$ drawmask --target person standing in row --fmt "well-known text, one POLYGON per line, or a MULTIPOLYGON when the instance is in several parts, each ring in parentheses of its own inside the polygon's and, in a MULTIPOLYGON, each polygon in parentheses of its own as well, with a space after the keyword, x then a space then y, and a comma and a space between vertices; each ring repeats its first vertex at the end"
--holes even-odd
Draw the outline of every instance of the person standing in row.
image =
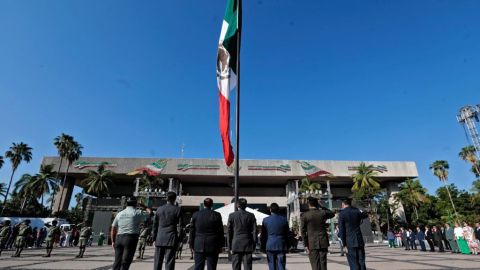
POLYGON ((90 224, 88 221, 84 221, 79 235, 79 254, 75 257, 78 258, 83 258, 87 244, 92 234, 92 227, 91 229, 90 224))
MULTIPOLYGON (((301 232, 306 251, 308 254, 312 270, 327 270, 327 256, 329 244, 326 221, 334 217, 334 213, 328 209, 319 205, 317 198, 309 197, 308 200, 309 211, 302 214, 301 219, 301 232)), ((342 238, 343 244, 347 243, 342 238)))
MULTIPOLYGON (((115 258, 113 266, 113 270, 128 270, 133 259, 138 241, 140 229, 139 225, 148 217, 148 214, 140 210, 136 209, 137 201, 135 198, 129 198, 126 203, 127 207, 116 215, 112 225, 111 233, 112 245, 115 251, 115 258)), ((147 209, 147 213, 149 213, 150 209, 147 209)))
POLYGON ((443 237, 440 231, 441 230, 438 230, 436 226, 432 226, 433 238, 434 244, 438 247, 439 251, 440 252, 444 252, 443 242, 442 241, 443 237))
POLYGON ((144 254, 146 246, 148 236, 152 233, 151 232, 150 228, 143 223, 141 224, 140 225, 140 229, 141 227, 140 233, 138 245, 138 254, 137 259, 143 259, 144 254))
POLYGON ((262 226, 261 239, 261 249, 266 251, 269 269, 272 270, 286 270, 286 253, 288 249, 288 243, 289 225, 287 219, 279 214, 280 209, 278 203, 272 203, 270 206, 271 215, 263 220, 262 226))
POLYGON ((368 218, 368 212, 363 212, 356 208, 351 205, 351 199, 348 198, 342 201, 342 209, 339 215, 339 221, 340 233, 342 241, 346 244, 347 250, 347 260, 349 264, 351 270, 366 270, 365 257, 365 251, 364 247, 365 245, 360 227, 363 219, 368 218))
POLYGON ((244 266, 244 270, 252 270, 252 253, 256 250, 257 235, 256 220, 254 215, 246 211, 247 204, 247 200, 243 198, 239 198, 237 204, 238 211, 230 214, 228 220, 228 239, 229 249, 232 255, 232 270, 241 270, 242 261, 244 266))
POLYGON ((433 235, 432 229, 431 229, 427 226, 425 226, 425 240, 426 240, 428 245, 430 249, 430 252, 434 252, 435 251, 433 235))
POLYGON ((16 251, 14 255, 11 256, 14 257, 20 257, 21 253, 26 246, 27 240, 32 233, 32 229, 30 226, 31 221, 28 219, 23 222, 20 225, 18 229, 18 234, 15 240, 16 251))
POLYGON ((450 244, 452 254, 453 253, 460 253, 458 245, 455 239, 454 229, 450 227, 451 226, 447 223, 443 226, 445 226, 445 237, 449 244, 450 244))
POLYGON ((154 217, 153 230, 153 237, 155 241, 154 270, 161 270, 163 266, 163 262, 165 259, 165 270, 174 270, 175 266, 175 255, 181 231, 181 208, 175 205, 176 199, 176 193, 171 191, 167 193, 167 203, 158 208, 154 217))
POLYGON ((425 239, 425 234, 421 229, 420 227, 415 228, 417 229, 417 238, 419 242, 420 247, 420 251, 421 251, 425 252, 426 250, 425 241, 424 243, 425 239))
POLYGON ((46 254, 42 257, 50 257, 54 246, 54 243, 59 240, 61 232, 60 228, 56 225, 58 224, 57 220, 53 220, 47 230, 47 234, 45 239, 46 245, 46 254))
POLYGON ((224 234, 222 218, 220 213, 213 211, 213 200, 210 198, 206 198, 203 203, 204 205, 204 209, 193 214, 190 225, 189 240, 189 246, 193 247, 195 264, 194 270, 203 270, 206 262, 207 270, 215 270, 217 266, 219 254, 221 252, 224 245, 224 234))
POLYGON ((3 222, 3 226, 0 230, 0 255, 1 257, 2 250, 7 248, 6 247, 7 243, 11 233, 12 233, 11 225, 11 221, 10 220, 6 220, 3 222))

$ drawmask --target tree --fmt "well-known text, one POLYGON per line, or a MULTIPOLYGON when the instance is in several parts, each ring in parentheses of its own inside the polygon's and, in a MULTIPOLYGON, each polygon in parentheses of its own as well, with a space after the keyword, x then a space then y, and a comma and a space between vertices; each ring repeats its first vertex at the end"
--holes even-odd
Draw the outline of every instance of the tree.
MULTIPOLYGON (((64 133, 61 134, 54 139, 54 145, 57 149, 57 151, 60 157, 60 161, 59 165, 55 178, 57 183, 60 182, 59 177, 59 172, 60 172, 63 161, 67 156, 68 150, 72 141, 74 140, 73 136, 68 135, 64 133)), ((57 192, 57 188, 56 187, 53 191, 53 196, 52 194, 53 199, 51 201, 51 211, 53 208, 54 201, 56 190, 57 192)))
POLYGON ((427 201, 426 193, 426 189, 420 183, 419 179, 414 179, 409 178, 405 182, 401 184, 399 192, 395 196, 401 201, 404 206, 413 208, 417 222, 419 219, 418 210, 419 204, 427 201))
POLYGON ((2 168, 4 163, 4 159, 3 156, 0 156, 0 170, 2 168))
POLYGON ((380 229, 379 218, 377 213, 377 209, 374 205, 374 201, 373 199, 380 191, 380 185, 375 178, 378 174, 378 170, 372 165, 367 165, 362 161, 356 169, 356 173, 352 175, 353 185, 351 189, 353 193, 354 198, 361 201, 366 203, 369 210, 374 213, 374 220, 376 227, 376 231, 380 233, 380 229))
POLYGON ((480 168, 480 160, 477 160, 476 163, 476 165, 471 167, 471 171, 477 178, 480 177, 480 171, 477 169, 480 168))
POLYGON ((9 159, 11 163, 12 167, 12 171, 10 179, 4 198, 3 207, 1 211, 0 216, 3 215, 3 210, 4 212, 7 199, 15 172, 22 161, 30 162, 32 158, 32 148, 26 144, 22 142, 18 143, 13 143, 9 150, 5 152, 5 157, 9 159))
POLYGON ((375 178, 378 174, 378 172, 373 165, 367 165, 362 161, 357 168, 356 173, 352 175, 352 177, 354 184, 352 188, 352 192, 363 190, 369 193, 377 193, 380 187, 380 185, 375 178))
POLYGON ((55 190, 57 185, 57 184, 53 176, 54 172, 53 171, 54 164, 48 164, 46 165, 41 165, 40 172, 34 176, 34 178, 31 184, 32 189, 34 189, 37 196, 36 199, 41 198, 41 205, 43 205, 44 201, 44 195, 50 193, 50 189, 55 190))
POLYGON ((14 184, 14 193, 18 193, 19 195, 22 199, 22 201, 20 205, 20 214, 22 214, 23 210, 24 209, 26 205, 32 197, 36 197, 37 192, 34 188, 32 184, 35 180, 36 182, 35 176, 33 176, 29 174, 23 174, 19 180, 14 184))
POLYGON ((89 170, 87 173, 87 178, 82 181, 85 186, 87 194, 88 193, 94 194, 100 197, 105 195, 109 195, 109 185, 113 182, 110 178, 115 174, 111 171, 106 169, 104 162, 98 166, 97 170, 89 170))
POLYGON ((457 217, 458 220, 458 214, 451 196, 450 191, 447 184, 446 183, 448 179, 448 173, 449 165, 447 161, 443 160, 438 160, 434 162, 428 167, 432 170, 432 171, 434 175, 438 177, 441 182, 445 185, 451 204, 456 217, 457 217))
POLYGON ((5 196, 6 188, 5 183, 0 183, 0 196, 5 196))
POLYGON ((315 193, 315 192, 320 190, 321 188, 321 187, 320 183, 316 183, 311 181, 307 178, 303 178, 301 181, 301 184, 299 190, 302 193, 308 192, 315 193))
MULTIPOLYGON (((70 167, 73 163, 74 162, 79 159, 82 154, 82 151, 80 151, 84 148, 77 142, 72 139, 71 141, 67 143, 66 155, 67 165, 67 166, 62 183, 62 187, 66 184, 68 172, 70 167)), ((63 187, 60 195, 60 200, 58 204, 58 208, 57 211, 60 211, 60 208, 62 200, 63 200, 64 188, 63 187)))
POLYGON ((476 155, 476 149, 474 146, 470 145, 470 146, 463 147, 459 153, 459 158, 471 164, 472 165, 472 169, 474 170, 476 175, 480 175, 480 168, 478 165, 478 159, 476 155))

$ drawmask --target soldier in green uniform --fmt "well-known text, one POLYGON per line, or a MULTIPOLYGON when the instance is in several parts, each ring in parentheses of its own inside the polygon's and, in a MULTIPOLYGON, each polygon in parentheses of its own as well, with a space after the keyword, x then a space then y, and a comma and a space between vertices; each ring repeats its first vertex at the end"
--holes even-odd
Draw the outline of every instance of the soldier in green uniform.
POLYGON ((84 253, 86 248, 87 243, 89 239, 92 234, 92 230, 88 221, 84 221, 81 229, 79 241, 79 254, 75 257, 78 258, 83 258, 84 253))
POLYGON ((51 223, 51 225, 47 230, 47 234, 45 239, 46 245, 46 255, 42 256, 45 257, 50 257, 53 249, 54 243, 59 239, 61 232, 59 227, 57 226, 58 222, 55 220, 54 219, 51 223))
POLYGON ((151 229, 143 223, 141 224, 140 225, 141 230, 140 232, 138 246, 139 256, 138 254, 137 259, 143 259, 143 257, 147 241, 148 236, 151 234, 151 229))
POLYGON ((28 237, 32 234, 32 229, 30 226, 31 221, 28 219, 26 220, 20 224, 17 237, 16 236, 15 243, 16 251, 14 255, 11 256, 13 257, 20 257, 20 255, 26 245, 26 241, 28 237))
POLYGON ((8 240, 11 233, 11 222, 10 220, 6 220, 3 222, 3 226, 0 230, 0 254, 1 256, 2 251, 6 246, 8 240))

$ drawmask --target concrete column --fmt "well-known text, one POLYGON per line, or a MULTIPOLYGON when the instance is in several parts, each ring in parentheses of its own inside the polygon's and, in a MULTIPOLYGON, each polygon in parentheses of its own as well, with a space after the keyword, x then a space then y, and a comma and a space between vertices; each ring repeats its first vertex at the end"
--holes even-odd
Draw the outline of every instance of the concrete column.
POLYGON ((75 179, 69 178, 67 178, 64 185, 59 185, 59 189, 54 198, 54 206, 52 212, 54 213, 58 211, 63 211, 68 210, 68 209, 73 191, 75 182, 75 179), (63 197, 61 201, 60 200, 61 195, 63 190, 63 197))
POLYGON ((394 215, 395 215, 399 216, 401 220, 406 222, 405 210, 401 202, 395 198, 395 194, 399 192, 400 189, 399 186, 400 183, 396 182, 392 182, 387 185, 387 193, 389 197, 389 203, 392 204, 396 204, 399 206, 395 209, 391 209, 394 215))

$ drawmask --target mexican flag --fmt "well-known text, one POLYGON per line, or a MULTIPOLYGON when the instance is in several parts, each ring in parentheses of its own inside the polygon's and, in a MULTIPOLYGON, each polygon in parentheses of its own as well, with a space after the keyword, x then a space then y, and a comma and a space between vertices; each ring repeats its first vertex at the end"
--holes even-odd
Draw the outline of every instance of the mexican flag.
POLYGON ((221 135, 225 162, 228 167, 233 163, 234 155, 230 138, 230 91, 236 87, 238 75, 237 68, 237 64, 239 56, 241 16, 241 0, 227 0, 227 4, 225 14, 222 25, 218 47, 216 72, 217 70, 217 82, 219 93, 220 131, 221 135))
POLYGON ((312 164, 309 163, 305 161, 297 161, 300 165, 304 171, 308 179, 313 179, 319 176, 324 175, 331 175, 331 173, 327 171, 321 169, 312 164))

